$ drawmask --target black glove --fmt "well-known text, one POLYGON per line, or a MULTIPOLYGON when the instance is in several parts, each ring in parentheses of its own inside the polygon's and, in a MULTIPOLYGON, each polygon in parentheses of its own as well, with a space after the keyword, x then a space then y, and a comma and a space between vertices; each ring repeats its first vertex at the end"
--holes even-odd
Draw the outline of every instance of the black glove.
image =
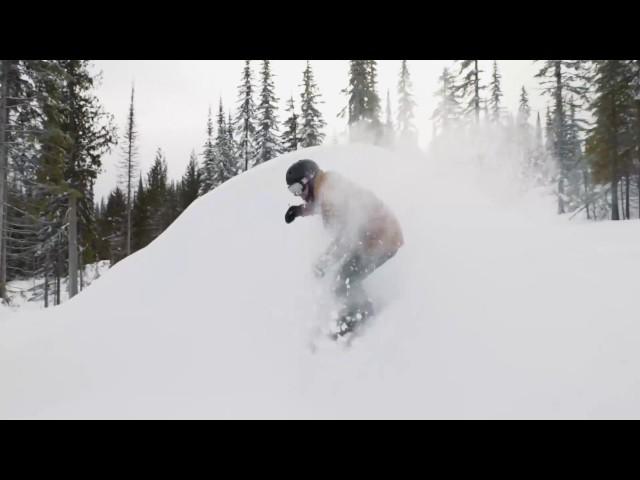
POLYGON ((285 220, 287 224, 291 223, 295 218, 301 214, 301 206, 290 206, 285 215, 285 220))

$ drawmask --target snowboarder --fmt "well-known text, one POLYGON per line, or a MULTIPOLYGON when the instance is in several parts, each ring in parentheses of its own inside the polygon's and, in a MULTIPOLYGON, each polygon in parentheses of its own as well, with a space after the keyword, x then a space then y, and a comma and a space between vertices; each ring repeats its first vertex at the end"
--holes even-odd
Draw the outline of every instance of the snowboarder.
POLYGON ((333 240, 314 266, 315 275, 322 278, 328 269, 339 263, 338 273, 334 283, 333 291, 343 308, 338 321, 338 337, 351 332, 358 323, 373 314, 373 306, 362 287, 362 281, 375 270, 395 255, 404 242, 402 231, 396 218, 380 200, 370 192, 356 185, 336 172, 324 171, 312 160, 304 159, 296 162, 287 170, 286 181, 289 191, 304 200, 304 204, 289 207, 285 215, 286 224, 293 222, 297 217, 321 214, 324 226, 333 234, 333 240))

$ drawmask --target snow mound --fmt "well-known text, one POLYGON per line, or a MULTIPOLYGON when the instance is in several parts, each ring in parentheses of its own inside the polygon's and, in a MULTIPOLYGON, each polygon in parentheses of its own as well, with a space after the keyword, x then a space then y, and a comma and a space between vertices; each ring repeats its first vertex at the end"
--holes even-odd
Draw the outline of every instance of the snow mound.
POLYGON ((0 324, 0 418, 595 418, 640 417, 640 383, 638 375, 640 335, 632 274, 640 265, 639 223, 573 224, 554 215, 553 200, 540 195, 522 195, 513 182, 474 169, 362 145, 311 148, 279 157, 236 177, 195 202, 152 244, 114 266, 90 287, 65 304, 50 310, 17 312, 0 324), (326 285, 312 277, 311 265, 328 240, 318 217, 302 218, 287 226, 283 218, 288 206, 297 202, 284 187, 284 172, 298 158, 312 158, 324 168, 340 172, 373 191, 396 213, 403 227, 406 245, 364 283, 382 308, 363 336, 347 349, 327 344, 313 353, 308 346, 314 326, 328 318, 326 285))

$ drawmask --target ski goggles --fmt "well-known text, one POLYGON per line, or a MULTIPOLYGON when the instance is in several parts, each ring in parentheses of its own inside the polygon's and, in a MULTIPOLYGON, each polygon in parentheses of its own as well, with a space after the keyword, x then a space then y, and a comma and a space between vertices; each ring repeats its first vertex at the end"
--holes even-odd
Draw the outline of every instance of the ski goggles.
POLYGON ((289 190, 293 195, 298 196, 302 195, 306 187, 308 180, 305 178, 298 182, 294 183, 288 187, 289 190))

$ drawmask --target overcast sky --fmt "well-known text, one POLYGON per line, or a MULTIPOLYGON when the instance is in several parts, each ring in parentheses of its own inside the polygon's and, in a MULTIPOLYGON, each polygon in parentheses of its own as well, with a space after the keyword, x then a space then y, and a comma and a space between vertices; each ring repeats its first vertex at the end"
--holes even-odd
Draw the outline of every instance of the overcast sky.
MULTIPOLYGON (((205 139, 206 122, 209 105, 216 113, 220 97, 227 113, 229 105, 235 109, 244 60, 186 61, 111 60, 93 62, 94 71, 102 73, 102 81, 96 91, 106 110, 114 115, 119 135, 123 132, 129 103, 131 86, 134 81, 136 90, 135 105, 139 138, 139 163, 144 175, 152 163, 158 146, 162 148, 167 158, 169 178, 179 178, 184 172, 192 150, 199 154, 205 139)), ((337 114, 346 103, 346 96, 340 92, 347 86, 349 62, 345 60, 313 60, 311 65, 324 103, 319 106, 327 123, 325 131, 328 140, 346 130, 346 119, 338 118, 337 114)), ((425 147, 431 136, 431 115, 437 102, 434 94, 438 87, 438 79, 444 67, 453 65, 453 61, 430 60, 408 62, 415 100, 417 104, 415 123, 419 133, 420 144, 425 147)), ((503 106, 515 114, 521 89, 523 84, 528 91, 534 119, 538 110, 542 115, 547 101, 540 95, 538 81, 533 77, 538 67, 530 60, 500 60, 497 65, 502 76, 503 106)), ((280 100, 279 121, 284 120, 285 101, 292 95, 298 107, 305 60, 272 60, 276 94, 280 100)), ((387 88, 390 92, 392 111, 395 118, 397 107, 397 88, 400 60, 384 60, 378 62, 378 89, 385 108, 387 88)), ((106 195, 115 187, 117 171, 116 162, 122 157, 117 146, 104 160, 104 167, 96 185, 96 199, 106 195)), ((492 61, 481 61, 480 66, 484 70, 482 82, 488 84, 492 61)), ((258 84, 260 61, 252 62, 255 83, 258 84)))

